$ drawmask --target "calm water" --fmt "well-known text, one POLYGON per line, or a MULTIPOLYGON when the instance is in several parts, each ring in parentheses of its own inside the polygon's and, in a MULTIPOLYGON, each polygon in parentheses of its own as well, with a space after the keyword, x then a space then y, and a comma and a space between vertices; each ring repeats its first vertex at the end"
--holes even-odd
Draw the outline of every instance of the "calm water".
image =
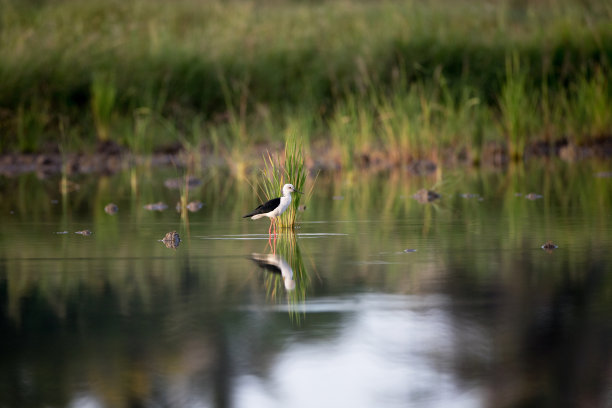
POLYGON ((443 172, 423 179, 404 174, 319 176, 296 233, 283 232, 269 245, 267 220, 244 220, 239 217, 258 204, 250 185, 218 174, 198 174, 204 184, 190 191, 190 198, 204 201, 204 207, 183 220, 173 209, 179 193, 164 186, 163 180, 177 175, 177 170, 132 171, 110 177, 81 177, 73 179, 80 189, 61 194, 58 179, 39 179, 34 175, 0 181, 0 407, 498 407, 533 406, 612 407, 612 180, 609 165, 549 163, 494 172, 480 171, 443 172), (421 187, 434 187, 443 197, 434 203, 420 204, 410 197, 421 187), (159 240, 175 229, 183 239, 178 248, 168 248, 159 240), (162 212, 148 212, 142 206, 159 201, 167 202, 171 208, 162 212), (117 215, 107 215, 103 209, 110 201, 120 206, 117 215), (550 239, 560 248, 548 252, 540 247, 550 239), (73 233, 86 228, 94 232, 89 237, 73 233), (526 193, 537 193, 543 197, 529 201, 526 193))

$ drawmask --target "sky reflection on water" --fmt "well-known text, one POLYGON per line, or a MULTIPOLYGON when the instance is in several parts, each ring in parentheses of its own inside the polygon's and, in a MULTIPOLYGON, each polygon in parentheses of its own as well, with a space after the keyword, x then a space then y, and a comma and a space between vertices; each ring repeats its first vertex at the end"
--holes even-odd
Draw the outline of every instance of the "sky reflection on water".
POLYGON ((249 401, 267 401, 263 406, 341 406, 350 401, 351 406, 360 407, 383 406, 405 406, 409 403, 414 406, 476 406, 481 398, 477 387, 467 392, 457 383, 449 363, 453 358, 452 324, 448 315, 439 309, 440 301, 435 297, 416 297, 379 294, 370 294, 340 301, 319 302, 315 307, 305 306, 306 313, 349 313, 348 317, 333 340, 310 343, 295 341, 276 356, 274 367, 264 380, 249 376, 239 383, 238 390, 239 406, 247 406, 249 401), (309 384, 305 388, 299 384, 309 384))

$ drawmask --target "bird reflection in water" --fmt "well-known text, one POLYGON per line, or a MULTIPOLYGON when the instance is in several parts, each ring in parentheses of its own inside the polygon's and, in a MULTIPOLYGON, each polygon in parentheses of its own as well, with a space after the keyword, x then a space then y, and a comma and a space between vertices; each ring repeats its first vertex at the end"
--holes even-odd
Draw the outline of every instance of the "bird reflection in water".
POLYGON ((250 259, 254 261, 257 265, 265 270, 274 274, 278 274, 282 276, 286 290, 291 291, 295 289, 295 282, 293 279, 293 270, 287 261, 279 255, 275 254, 269 254, 253 253, 250 259))
POLYGON ((248 258, 265 271, 262 275, 260 272, 257 276, 263 278, 263 286, 268 302, 286 306, 290 318, 294 324, 300 324, 303 312, 300 306, 304 304, 311 281, 304 262, 296 234, 290 230, 282 230, 272 247, 266 247, 265 253, 252 253, 248 258))

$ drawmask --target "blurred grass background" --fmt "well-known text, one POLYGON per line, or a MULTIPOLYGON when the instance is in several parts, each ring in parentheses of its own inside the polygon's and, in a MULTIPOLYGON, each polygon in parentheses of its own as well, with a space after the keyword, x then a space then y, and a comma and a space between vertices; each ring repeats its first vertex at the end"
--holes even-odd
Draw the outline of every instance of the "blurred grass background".
POLYGON ((319 146, 332 149, 343 163, 350 167, 361 152, 382 151, 388 160, 402 162, 424 157, 436 159, 445 151, 466 152, 477 163, 487 142, 504 145, 512 156, 520 159, 527 146, 537 141, 553 142, 561 139, 583 146, 612 134, 612 91, 609 81, 612 58, 612 6, 609 2, 568 0, 430 1, 292 1, 102 0, 98 1, 56 0, 0 0, 0 152, 35 152, 69 146, 69 150, 94 151, 97 142, 111 140, 141 155, 178 142, 191 149, 206 149, 236 161, 259 144, 282 144, 287 133, 302 136, 308 149, 319 146))

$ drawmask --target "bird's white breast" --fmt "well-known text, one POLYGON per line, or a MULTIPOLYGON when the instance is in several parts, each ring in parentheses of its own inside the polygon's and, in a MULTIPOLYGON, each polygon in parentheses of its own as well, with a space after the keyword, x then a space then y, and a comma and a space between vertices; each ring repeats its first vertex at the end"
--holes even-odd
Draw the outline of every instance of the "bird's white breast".
POLYGON ((272 210, 272 215, 275 217, 279 216, 287 209, 291 202, 291 195, 289 194, 281 197, 279 206, 273 211, 272 210))

